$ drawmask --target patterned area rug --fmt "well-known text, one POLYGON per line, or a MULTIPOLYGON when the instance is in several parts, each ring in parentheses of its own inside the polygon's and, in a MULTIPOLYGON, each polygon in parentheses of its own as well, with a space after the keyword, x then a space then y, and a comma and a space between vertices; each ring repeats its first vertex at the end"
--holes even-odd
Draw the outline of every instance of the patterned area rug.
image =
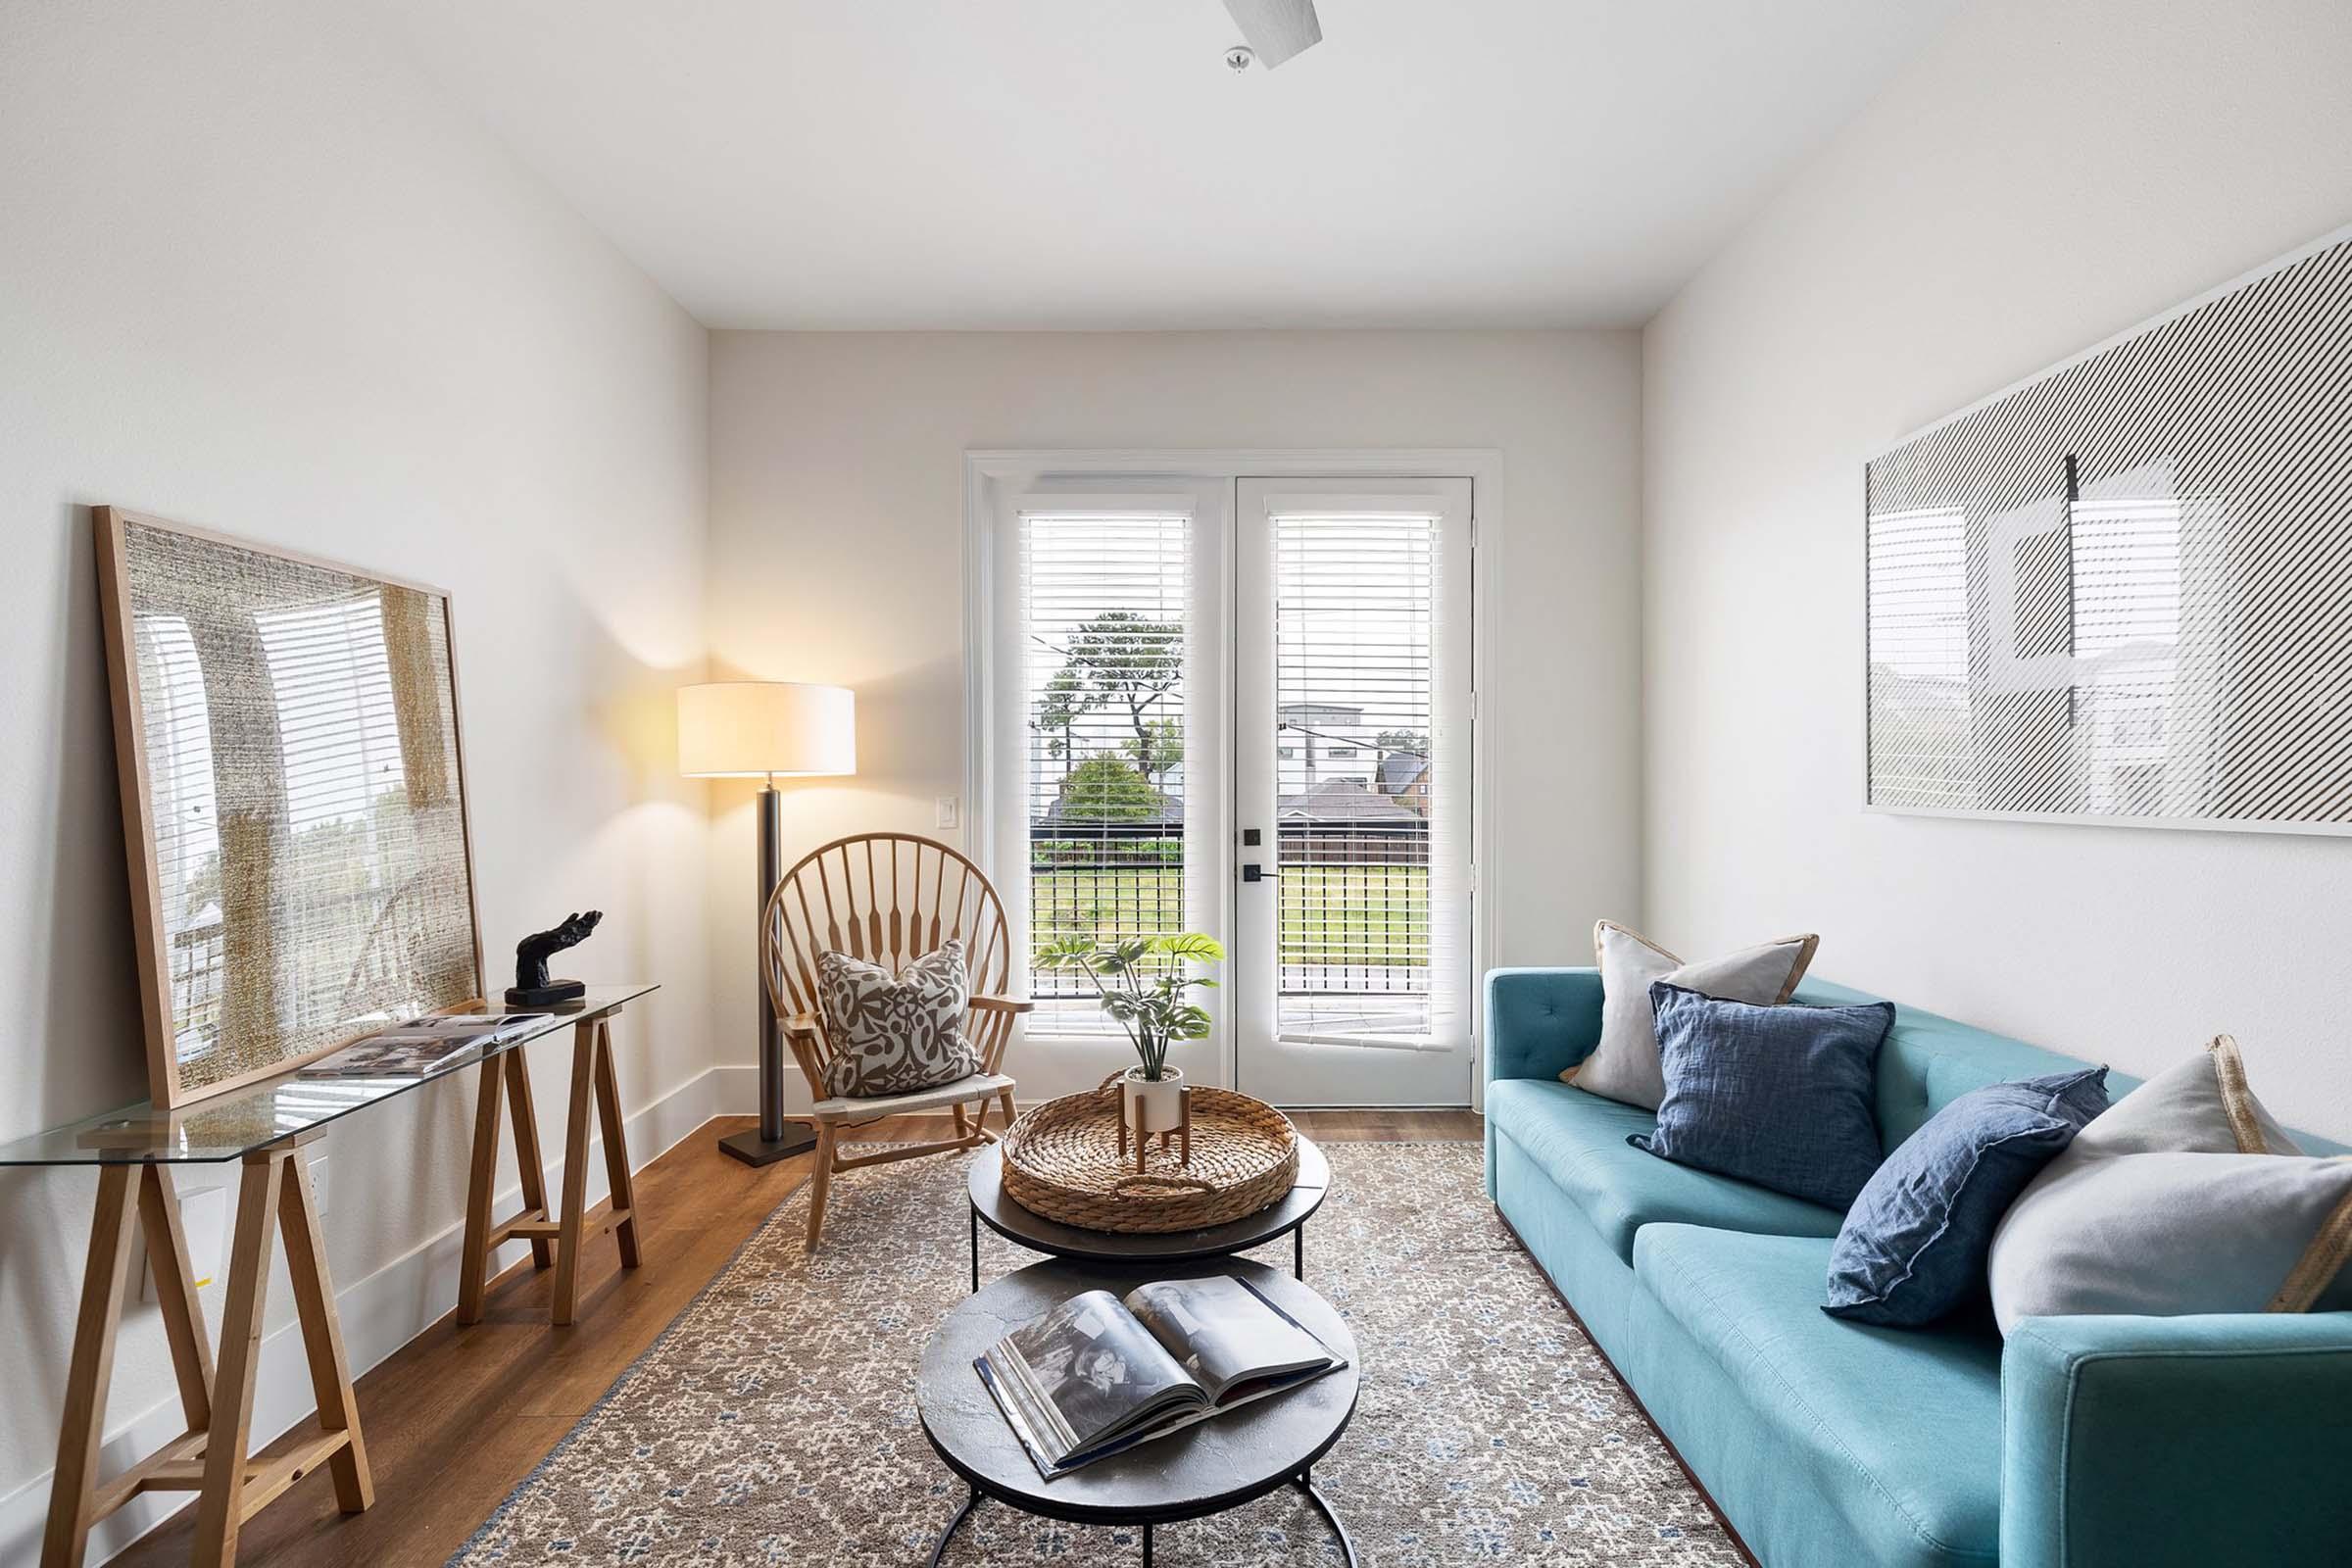
MULTIPOLYGON (((968 1287, 963 1163, 952 1155, 850 1173, 835 1180, 824 1244, 811 1262, 802 1249, 806 1195, 796 1193, 451 1562, 455 1564, 623 1563, 921 1565, 963 1493, 924 1440, 911 1400, 912 1377, 931 1327, 968 1287)), ((1744 1560, 1591 1344, 1497 1220, 1483 1192, 1477 1144, 1327 1144, 1335 1189, 1306 1235, 1307 1280, 1349 1319, 1365 1370, 1356 1417, 1315 1474, 1368 1565, 1396 1568, 1467 1562, 1642 1565, 1739 1564, 1744 1560)), ((1288 1489, 1236 1511, 1156 1530, 1155 1559, 1170 1566, 1338 1562, 1327 1528, 1288 1489)), ((1137 1532, 1059 1525, 985 1501, 949 1549, 950 1565, 1126 1562, 1139 1550, 1137 1532)), ((983 1231, 984 1278, 1037 1259, 983 1231)), ((1249 1255, 1287 1269, 1289 1240, 1249 1255)))

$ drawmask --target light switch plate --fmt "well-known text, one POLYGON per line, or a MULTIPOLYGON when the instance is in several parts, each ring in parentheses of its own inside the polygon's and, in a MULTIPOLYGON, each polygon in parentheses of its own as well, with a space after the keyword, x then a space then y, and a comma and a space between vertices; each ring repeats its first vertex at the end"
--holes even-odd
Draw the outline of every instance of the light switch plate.
POLYGON ((953 830, 958 828, 960 823, 960 804, 958 796, 943 796, 936 799, 935 808, 935 827, 944 830, 953 830))

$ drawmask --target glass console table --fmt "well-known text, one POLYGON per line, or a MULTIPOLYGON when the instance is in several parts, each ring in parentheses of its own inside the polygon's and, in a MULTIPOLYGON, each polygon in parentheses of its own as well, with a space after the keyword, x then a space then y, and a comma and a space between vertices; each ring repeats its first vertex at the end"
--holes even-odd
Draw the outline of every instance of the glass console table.
POLYGON ((96 1166, 100 1184, 72 1355, 43 1553, 42 1568, 80 1568, 90 1527, 147 1491, 199 1493, 193 1561, 209 1568, 233 1562, 241 1524, 317 1467, 328 1468, 343 1512, 366 1510, 373 1494, 304 1147, 340 1119, 478 1064, 480 1072, 458 1320, 479 1321, 492 1254, 508 1239, 528 1240, 535 1266, 556 1268, 553 1320, 562 1326, 577 1316, 579 1253, 587 1237, 613 1232, 624 1268, 641 1262, 632 1182, 611 1045, 611 1018, 656 985, 590 987, 582 999, 549 1007, 550 1019, 456 1068, 425 1076, 322 1079, 292 1071, 172 1110, 142 1103, 0 1145, 0 1166, 96 1166), (96 1470, 134 1233, 144 1235, 188 1431, 115 1478, 101 1483, 96 1470), (273 1230, 281 1233, 318 1406, 320 1434, 267 1461, 249 1456, 252 1409, 273 1230), (218 1363, 204 1322, 169 1168, 241 1162, 218 1363), (570 1027, 574 1042, 561 1208, 549 1207, 523 1047, 570 1027), (510 1103, 524 1209, 504 1222, 492 1218, 502 1107, 510 1103), (611 1197, 592 1212, 585 1203, 591 1102, 601 1127, 611 1197))

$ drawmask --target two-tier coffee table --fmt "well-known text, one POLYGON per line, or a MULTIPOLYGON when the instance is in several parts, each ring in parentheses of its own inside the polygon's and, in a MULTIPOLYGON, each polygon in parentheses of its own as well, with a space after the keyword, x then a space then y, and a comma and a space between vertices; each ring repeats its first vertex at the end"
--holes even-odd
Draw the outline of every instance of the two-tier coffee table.
POLYGON ((1145 1568, 1152 1562, 1153 1526, 1215 1514, 1295 1484, 1331 1526, 1349 1568, 1357 1562, 1352 1545, 1329 1503, 1312 1484, 1311 1466, 1336 1445, 1354 1411, 1360 1383, 1359 1350, 1340 1314, 1309 1288, 1262 1264, 1229 1258, 1138 1269, 1062 1260, 1036 1263, 996 1280, 954 1306, 926 1346, 916 1385, 917 1405, 924 1432, 942 1460, 972 1489, 929 1555, 933 1568, 984 1494, 1030 1513, 1076 1524, 1141 1527, 1145 1568), (1314 1381, 1144 1444, 1053 1480, 1045 1481, 1003 1415, 972 1362, 1013 1327, 1085 1291, 1102 1289, 1122 1294, 1149 1280, 1221 1274, 1245 1280, 1348 1362, 1314 1381))
POLYGON ((1023 1247, 1057 1257, 1102 1264, 1148 1265, 1222 1257, 1291 1235, 1294 1240, 1294 1277, 1303 1280, 1303 1238, 1306 1221, 1320 1208, 1331 1181, 1328 1162, 1317 1146, 1302 1135, 1298 1136, 1298 1171, 1293 1190, 1274 1205, 1225 1225, 1181 1232, 1134 1234, 1082 1229, 1046 1218, 1015 1201, 1004 1192, 1001 1148, 993 1144, 982 1148, 973 1159, 968 1177, 971 1289, 980 1291, 978 1248, 981 1225, 1023 1247))

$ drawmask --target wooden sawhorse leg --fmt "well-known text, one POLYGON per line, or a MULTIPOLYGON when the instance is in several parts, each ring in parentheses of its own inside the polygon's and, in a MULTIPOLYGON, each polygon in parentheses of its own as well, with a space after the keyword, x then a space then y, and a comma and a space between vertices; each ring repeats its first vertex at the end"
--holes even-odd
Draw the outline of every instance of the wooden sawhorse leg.
POLYGON ((198 1491, 198 1525, 191 1559, 206 1568, 233 1563, 241 1524, 323 1462, 331 1467, 339 1504, 346 1513, 364 1510, 372 1502, 372 1488, 304 1154, 286 1143, 254 1152, 244 1160, 220 1366, 213 1365, 175 1200, 161 1166, 109 1165, 102 1172, 42 1555, 43 1568, 80 1568, 90 1527, 147 1491, 198 1491), (98 1485, 96 1473, 134 1223, 145 1234, 188 1431, 110 1482, 98 1485), (256 1463, 249 1455, 253 1398, 273 1227, 282 1231, 322 1433, 277 1458, 256 1463))
POLYGON ((556 1240, 557 1254, 552 1322, 563 1327, 577 1320, 580 1250, 588 1237, 614 1231, 623 1269, 640 1267, 641 1253, 631 1168, 611 1048, 610 1012, 575 1024, 562 1208, 556 1240), (585 1202, 591 1100, 600 1122, 611 1197, 591 1214, 585 1202))
POLYGON ((553 1264, 552 1243, 559 1230, 546 1200, 544 1168, 526 1060, 518 1046, 481 1063, 457 1319, 463 1325, 481 1320, 492 1253, 507 1241, 517 1236, 529 1239, 535 1267, 545 1269, 553 1264), (511 1104, 523 1208, 506 1222, 492 1220, 502 1102, 511 1104))
POLYGON ((81 1568, 90 1528, 138 1494, 194 1473, 212 1421, 213 1357, 191 1273, 177 1204, 164 1168, 153 1164, 102 1166, 80 1308, 70 1364, 67 1396, 41 1559, 44 1568, 81 1568), (104 1420, 135 1226, 146 1238, 187 1428, 185 1433, 103 1487, 96 1482, 104 1420))
POLYGON ((255 1151, 244 1158, 215 1390, 216 1427, 206 1447, 192 1559, 197 1568, 222 1568, 234 1562, 241 1524, 323 1462, 332 1470, 338 1504, 345 1513, 361 1512, 372 1503, 372 1487, 304 1152, 287 1143, 255 1151), (261 1348, 272 1228, 281 1231, 322 1432, 287 1452, 258 1465, 249 1458, 253 1396, 261 1348))

